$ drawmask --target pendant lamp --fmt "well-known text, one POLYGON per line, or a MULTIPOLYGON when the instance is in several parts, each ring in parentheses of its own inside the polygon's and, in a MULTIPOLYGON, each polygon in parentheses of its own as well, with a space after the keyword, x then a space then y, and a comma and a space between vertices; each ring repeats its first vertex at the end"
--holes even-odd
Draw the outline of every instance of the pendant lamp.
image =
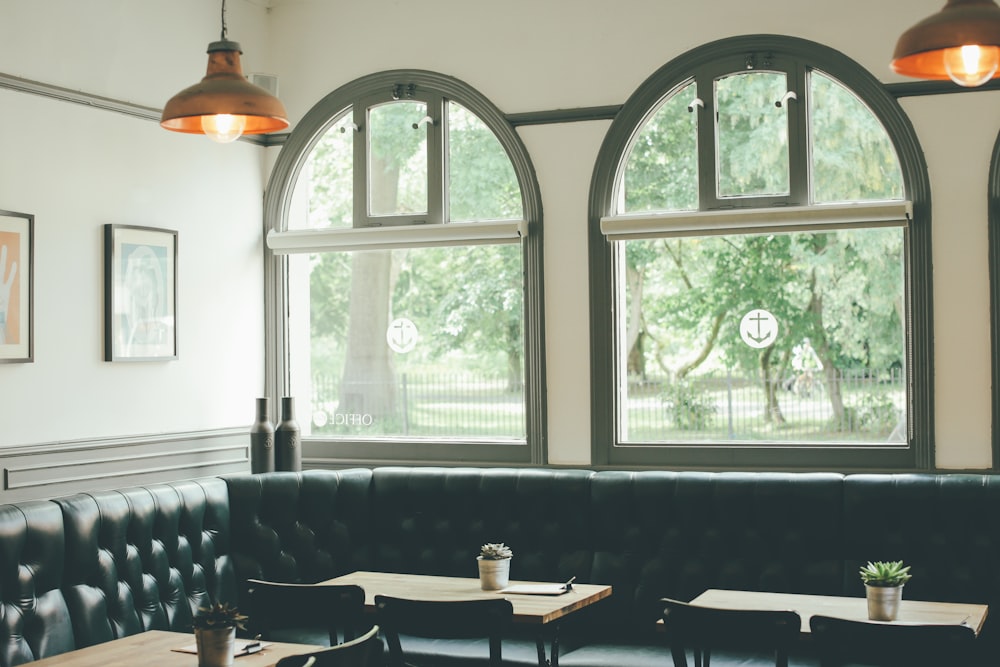
POLYGON ((918 78, 940 80, 949 78, 961 86, 972 87, 981 85, 998 75, 1000 60, 1000 7, 992 0, 949 0, 942 10, 911 27, 898 40, 891 64, 892 69, 899 74, 918 78))
POLYGON ((283 104, 266 90, 249 82, 243 74, 240 60, 241 50, 239 43, 227 39, 225 4, 222 0, 222 29, 220 41, 210 42, 207 51, 209 56, 206 76, 200 82, 181 91, 168 101, 163 111, 160 124, 165 129, 178 132, 207 135, 218 143, 230 143, 244 134, 261 134, 286 129, 289 125, 283 104))

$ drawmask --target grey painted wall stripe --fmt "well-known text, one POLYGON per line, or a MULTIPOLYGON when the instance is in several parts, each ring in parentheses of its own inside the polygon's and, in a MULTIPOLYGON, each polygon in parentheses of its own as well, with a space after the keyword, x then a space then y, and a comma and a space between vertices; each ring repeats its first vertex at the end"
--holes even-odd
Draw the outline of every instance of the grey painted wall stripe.
MULTIPOLYGON (((0 88, 41 96, 158 122, 161 115, 160 109, 61 87, 0 72, 0 88)), ((602 106, 515 113, 506 115, 507 120, 514 126, 564 123, 600 120, 613 120, 622 104, 602 106)), ((886 91, 895 98, 1000 90, 1000 79, 995 79, 978 88, 963 88, 949 81, 919 81, 884 84, 886 91)), ((242 136, 240 140, 266 146, 280 145, 285 143, 288 133, 277 133, 268 135, 242 136)))

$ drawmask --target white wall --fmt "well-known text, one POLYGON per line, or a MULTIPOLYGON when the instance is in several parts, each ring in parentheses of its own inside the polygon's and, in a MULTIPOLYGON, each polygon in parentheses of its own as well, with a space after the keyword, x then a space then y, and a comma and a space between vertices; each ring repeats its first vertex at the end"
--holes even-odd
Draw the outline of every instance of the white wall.
MULTIPOLYGON (((263 150, 246 144, 218 147, 198 138, 170 135, 152 123, 8 91, 0 93, 0 207, 37 214, 35 364, 0 366, 0 446, 85 437, 234 426, 249 423, 252 401, 263 385, 260 244, 260 198, 269 164, 263 150), (101 225, 112 221, 180 229, 180 360, 163 364, 109 364, 101 361, 101 225)), ((229 37, 244 44, 244 70, 274 73, 293 123, 328 92, 360 76, 395 67, 428 69, 459 77, 510 113, 620 104, 657 68, 689 49, 725 36, 758 33, 786 34, 816 41, 846 53, 887 83, 899 81, 886 66, 896 38, 908 26, 941 8, 940 0, 810 2, 778 0, 679 3, 656 0, 516 0, 493 4, 473 0, 229 0, 229 37)), ((944 468, 978 468, 991 466, 986 190, 989 154, 1000 127, 996 92, 904 99, 930 165, 934 215, 937 459, 944 468)), ((206 43, 219 37, 219 2, 204 0, 5 0, 0 5, 0 71, 157 108, 204 73, 206 43)), ((589 462, 589 373, 586 265, 586 201, 593 164, 608 122, 523 127, 520 131, 536 165, 545 207, 550 460, 583 466, 589 462)))
MULTIPOLYGON (((221 429, 250 424, 254 397, 263 391, 262 205, 264 149, 244 142, 221 147, 203 138, 166 132, 152 121, 23 93, 0 89, 0 208, 35 214, 34 364, 0 364, 0 448, 83 439, 221 429), (178 293, 179 360, 165 362, 113 363, 103 362, 103 225, 111 223, 169 228, 179 232, 178 293)), ((220 18, 217 3, 200 0, 137 2, 130 0, 6 0, 0 4, 0 72, 159 109, 171 95, 205 76, 207 42, 219 38, 220 18)), ((245 10, 230 19, 230 37, 241 41, 249 56, 255 41, 263 53, 264 9, 237 2, 245 10)))

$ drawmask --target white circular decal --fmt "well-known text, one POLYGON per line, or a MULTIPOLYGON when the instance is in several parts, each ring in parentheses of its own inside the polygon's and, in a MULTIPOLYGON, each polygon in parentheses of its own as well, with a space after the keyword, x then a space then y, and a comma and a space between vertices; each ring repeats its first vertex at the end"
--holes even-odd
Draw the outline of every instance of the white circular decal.
POLYGON ((406 353, 413 350, 417 344, 418 336, 417 329, 413 322, 406 318, 397 318, 390 323, 386 333, 386 339, 389 346, 392 350, 398 353, 406 353))
POLYGON ((761 309, 755 309, 744 315, 740 324, 740 334, 744 342, 749 346, 755 348, 766 348, 775 342, 778 332, 778 323, 775 317, 768 311, 761 309))

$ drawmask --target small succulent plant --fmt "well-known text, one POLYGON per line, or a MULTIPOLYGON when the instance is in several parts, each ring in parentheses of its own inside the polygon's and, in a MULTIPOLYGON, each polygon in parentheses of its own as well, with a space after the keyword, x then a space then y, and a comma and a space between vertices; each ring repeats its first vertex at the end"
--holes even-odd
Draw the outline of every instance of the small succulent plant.
POLYGON ((481 546, 480 558, 484 560, 502 560, 512 558, 513 554, 511 549, 503 543, 488 543, 481 546))
POLYGON ((245 624, 248 618, 246 615, 239 613, 236 607, 231 606, 227 603, 216 603, 206 607, 200 607, 193 620, 193 628, 198 629, 215 629, 234 628, 245 629, 245 624))
POLYGON ((911 566, 904 566, 903 561, 878 561, 874 562, 870 561, 858 571, 863 583, 869 586, 884 587, 894 587, 904 585, 911 577, 909 571, 911 566))

